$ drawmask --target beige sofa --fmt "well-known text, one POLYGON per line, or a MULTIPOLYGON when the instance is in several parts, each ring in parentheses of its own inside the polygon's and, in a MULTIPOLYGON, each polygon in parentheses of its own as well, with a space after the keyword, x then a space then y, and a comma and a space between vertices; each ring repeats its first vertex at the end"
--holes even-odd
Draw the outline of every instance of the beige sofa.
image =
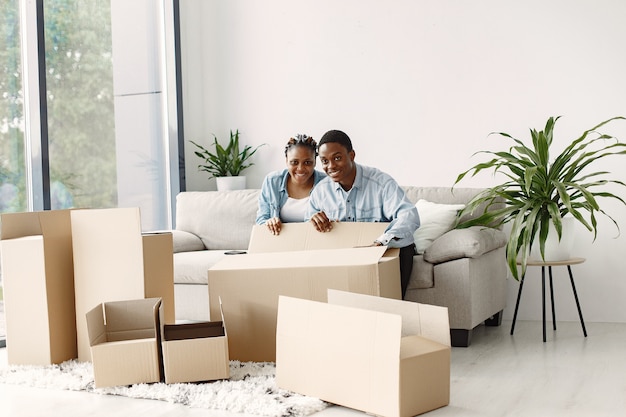
MULTIPOLYGON (((414 267, 405 299, 418 302, 439 305, 448 307, 453 346, 468 346, 471 340, 472 330, 483 322, 489 325, 499 325, 506 302, 506 271, 505 252, 506 236, 502 231, 481 227, 473 227, 465 230, 451 230, 436 238, 421 254, 414 257, 414 267)), ((257 201, 260 189, 231 191, 183 192, 177 196, 176 209, 176 226, 173 232, 174 250, 174 277, 177 320, 207 320, 209 316, 207 270, 226 255, 227 250, 247 250, 250 233, 256 217, 257 201)), ((438 204, 457 204, 467 202, 480 189, 462 188, 452 190, 446 187, 422 187, 406 186, 407 197, 414 203, 421 199, 438 204)))

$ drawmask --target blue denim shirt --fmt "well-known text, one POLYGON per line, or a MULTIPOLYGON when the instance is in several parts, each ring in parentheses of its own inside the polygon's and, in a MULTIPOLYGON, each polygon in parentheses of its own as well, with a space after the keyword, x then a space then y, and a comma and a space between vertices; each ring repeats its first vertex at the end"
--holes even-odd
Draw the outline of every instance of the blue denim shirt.
POLYGON ((305 217, 307 221, 317 212, 323 211, 330 220, 356 222, 390 222, 383 235, 375 239, 390 247, 404 247, 414 243, 414 233, 420 225, 420 219, 415 205, 408 200, 404 191, 391 176, 375 168, 360 165, 356 164, 356 176, 352 189, 346 192, 340 185, 328 177, 319 183, 312 191, 305 217))
MULTIPOLYGON (((288 198, 287 186, 287 182, 289 175, 288 169, 283 169, 285 170, 272 172, 265 177, 259 197, 258 202, 258 207, 256 221, 257 224, 263 224, 269 219, 273 217, 280 217, 280 211, 282 207, 286 202, 288 198)), ((314 173, 314 188, 322 179, 326 177, 325 173, 315 170, 314 173)))

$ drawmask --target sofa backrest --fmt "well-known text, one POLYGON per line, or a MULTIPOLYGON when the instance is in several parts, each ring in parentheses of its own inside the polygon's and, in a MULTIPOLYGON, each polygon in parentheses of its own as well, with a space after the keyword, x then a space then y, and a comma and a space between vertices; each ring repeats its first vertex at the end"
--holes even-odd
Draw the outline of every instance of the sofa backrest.
MULTIPOLYGON (((177 195, 176 208, 176 230, 181 230, 195 234, 201 239, 207 249, 227 250, 232 249, 247 250, 251 231, 256 219, 260 189, 247 189, 245 190, 182 192, 177 195)), ((467 203, 471 198, 482 190, 481 188, 463 188, 403 186, 409 200, 415 203, 421 198, 435 203, 450 204, 467 203)), ((482 209, 468 215, 464 219, 475 217, 482 213, 482 209)))
POLYGON ((255 222, 260 189, 245 189, 247 190, 184 192, 179 193, 176 198, 176 229, 186 231, 198 235, 207 249, 232 249, 247 250, 252 228, 255 222))
MULTIPOLYGON (((416 203, 420 198, 431 202, 443 204, 464 204, 470 201, 477 194, 484 190, 483 188, 472 188, 430 187, 408 186, 402 186, 409 200, 416 203)), ((463 216, 462 221, 477 217, 484 212, 484 205, 473 212, 463 216)), ((505 208, 504 201, 500 204, 494 205, 490 209, 505 208)))

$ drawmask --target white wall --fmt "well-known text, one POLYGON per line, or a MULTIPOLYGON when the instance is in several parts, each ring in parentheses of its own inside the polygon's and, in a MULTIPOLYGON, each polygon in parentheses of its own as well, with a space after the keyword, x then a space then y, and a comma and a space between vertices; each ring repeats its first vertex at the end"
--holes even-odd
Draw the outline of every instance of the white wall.
MULTIPOLYGON (((471 154, 479 150, 505 148, 492 131, 505 131, 525 140, 531 127, 540 129, 549 116, 563 115, 557 126, 555 143, 566 143, 579 133, 612 116, 626 114, 626 57, 622 43, 626 36, 626 2, 618 0, 533 0, 524 2, 495 0, 466 1, 456 0, 342 0, 291 1, 287 0, 181 0, 184 94, 185 138, 209 143, 212 133, 225 140, 230 129, 239 129, 245 144, 269 143, 258 151, 254 166, 246 171, 249 188, 258 188, 266 172, 284 167, 283 145, 296 132, 308 133, 318 139, 329 129, 342 129, 353 139, 358 162, 385 170, 402 184, 451 186, 458 174, 480 160, 471 154)), ((600 234, 593 244, 591 234, 579 232, 575 247, 578 255, 589 258, 585 264, 573 268, 586 321, 626 321, 625 236, 615 238, 616 230, 608 220, 600 219, 600 234)), ((541 319, 539 271, 532 270, 527 277, 519 319, 541 319)), ((578 320, 565 270, 554 270, 558 320, 578 320)), ((189 145, 186 152, 188 190, 216 189, 214 183, 196 170, 198 161, 189 145)), ((625 161, 606 161, 614 177, 626 181, 625 161)), ((611 202, 606 209, 626 228, 626 208, 611 202)), ((493 184, 490 175, 463 181, 462 186, 487 186, 493 184)), ((604 131, 626 139, 626 122, 618 122, 604 131)), ((512 280, 506 317, 511 318, 518 285, 512 280)))

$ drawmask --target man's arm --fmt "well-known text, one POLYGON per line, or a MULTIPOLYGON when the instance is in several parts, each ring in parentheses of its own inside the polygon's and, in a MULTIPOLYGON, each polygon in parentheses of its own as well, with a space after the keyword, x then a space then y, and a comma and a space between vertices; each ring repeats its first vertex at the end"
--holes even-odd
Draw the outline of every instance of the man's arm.
POLYGON ((310 195, 309 202, 308 206, 305 212, 305 221, 309 221, 313 224, 317 231, 322 232, 329 232, 332 228, 332 222, 328 218, 322 208, 319 202, 323 197, 322 193, 320 188, 316 187, 312 191, 310 195))
POLYGON ((383 209, 386 217, 392 219, 384 233, 375 240, 391 247, 403 247, 415 242, 413 235, 420 225, 419 215, 414 204, 409 201, 403 190, 394 180, 385 187, 383 209))

